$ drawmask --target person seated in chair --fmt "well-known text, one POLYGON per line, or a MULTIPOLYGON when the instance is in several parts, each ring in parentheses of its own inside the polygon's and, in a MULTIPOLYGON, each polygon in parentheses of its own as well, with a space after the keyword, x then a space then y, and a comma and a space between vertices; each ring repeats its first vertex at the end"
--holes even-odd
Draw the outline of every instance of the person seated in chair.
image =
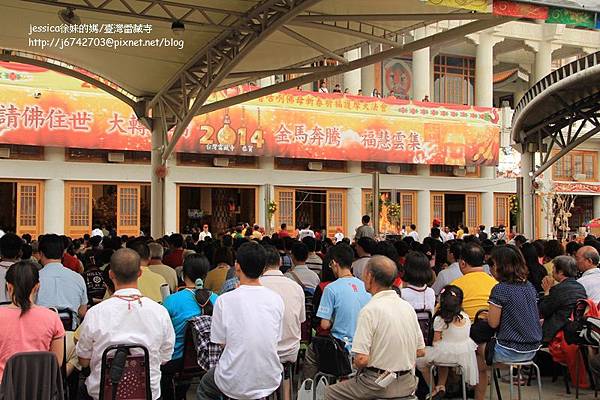
POLYGON ((149 354, 150 388, 153 400, 161 398, 160 382, 161 378, 160 365, 170 360, 173 353, 175 334, 167 309, 147 297, 143 297, 138 287, 138 279, 142 273, 140 267, 140 256, 133 249, 119 249, 111 256, 109 275, 115 286, 115 292, 111 297, 90 309, 81 327, 76 349, 80 364, 83 368, 90 367, 91 372, 85 383, 85 391, 80 398, 98 400, 101 384, 102 354, 108 346, 120 344, 137 344, 147 347, 149 354))

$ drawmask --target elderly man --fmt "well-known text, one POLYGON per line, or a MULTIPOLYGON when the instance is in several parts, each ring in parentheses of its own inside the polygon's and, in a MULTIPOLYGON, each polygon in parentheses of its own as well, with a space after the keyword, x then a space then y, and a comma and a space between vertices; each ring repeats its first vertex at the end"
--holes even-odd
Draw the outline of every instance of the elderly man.
POLYGON ((158 243, 153 242, 147 244, 150 252, 150 258, 148 266, 149 270, 162 276, 169 285, 170 291, 172 293, 176 293, 178 286, 178 280, 176 271, 172 268, 162 263, 162 259, 164 255, 164 248, 158 243))
POLYGON ((425 346, 415 311, 411 305, 399 297, 392 287, 397 271, 395 263, 385 256, 373 256, 367 265, 364 275, 365 288, 374 296, 360 312, 351 352, 355 353, 354 364, 359 371, 357 377, 343 381, 327 388, 325 394, 325 400, 345 400, 391 398, 398 398, 413 395, 417 386, 417 380, 413 372, 417 356, 423 355, 425 346))
POLYGON ((591 246, 582 246, 577 252, 575 256, 577 267, 581 275, 577 281, 584 287, 588 298, 592 299, 596 303, 600 302, 600 270, 598 267, 600 260, 600 256, 597 250, 591 246))
POLYGON ((104 351, 110 345, 135 343, 145 346, 149 351, 150 383, 153 400, 161 398, 160 382, 161 376, 160 365, 171 359, 175 340, 175 333, 167 310, 149 298, 142 295, 138 287, 138 279, 142 273, 140 266, 140 256, 133 249, 118 249, 111 258, 109 275, 116 288, 113 296, 90 309, 82 325, 76 351, 82 367, 90 367, 91 373, 86 380, 87 393, 83 393, 81 398, 98 400, 100 387, 101 358, 104 351))

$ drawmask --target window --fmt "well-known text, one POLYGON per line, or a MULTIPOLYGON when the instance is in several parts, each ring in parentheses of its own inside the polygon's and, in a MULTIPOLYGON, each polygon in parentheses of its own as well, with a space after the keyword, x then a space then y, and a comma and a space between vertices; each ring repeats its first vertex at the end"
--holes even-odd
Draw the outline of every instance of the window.
POLYGON ((35 160, 44 160, 44 147, 40 146, 16 145, 8 144, 10 145, 0 145, 0 148, 8 148, 10 152, 9 160, 10 159, 35 160))
POLYGON ((346 172, 346 161, 330 160, 304 159, 305 158, 285 158, 275 157, 275 169, 284 170, 291 170, 304 171, 309 170, 309 163, 321 163, 323 168, 318 171, 327 172, 346 172))
POLYGON ((435 57, 434 62, 434 102, 468 105, 472 105, 474 101, 475 73, 475 59, 468 57, 440 55, 435 57))
POLYGON ((224 158, 228 159, 228 163, 227 167, 232 168, 257 168, 257 157, 247 156, 219 156, 212 154, 186 153, 177 153, 177 164, 183 166, 213 167, 215 158, 224 158))
POLYGON ((433 176, 456 177, 480 177, 480 167, 476 166, 461 167, 446 165, 430 165, 430 175, 433 176))
MULTIPOLYGON (((379 222, 380 224, 379 231, 391 233, 392 230, 400 233, 401 225, 408 226, 417 222, 417 196, 416 192, 406 191, 397 191, 394 199, 390 190, 382 190, 380 193, 380 215, 379 222), (387 216, 384 218, 383 212, 388 208, 387 202, 395 203, 400 205, 400 215, 394 218, 387 216)), ((372 190, 367 189, 363 189, 362 194, 362 214, 365 215, 373 216, 373 205, 372 190)))
POLYGON ((590 181, 595 181, 597 177, 596 171, 597 169, 597 152, 591 151, 573 151, 560 158, 553 166, 553 179, 567 181, 579 180, 590 181))
POLYGON ((384 163, 380 162, 362 162, 361 167, 362 173, 371 173, 373 172, 388 173, 388 166, 395 169, 398 168, 399 170, 398 174, 405 175, 417 175, 417 164, 384 163))
POLYGON ((65 149, 66 157, 66 161, 77 162, 109 163, 108 162, 109 153, 124 153, 124 163, 129 164, 150 164, 151 158, 151 153, 144 151, 130 151, 118 150, 114 151, 110 150, 96 149, 68 148, 65 149))

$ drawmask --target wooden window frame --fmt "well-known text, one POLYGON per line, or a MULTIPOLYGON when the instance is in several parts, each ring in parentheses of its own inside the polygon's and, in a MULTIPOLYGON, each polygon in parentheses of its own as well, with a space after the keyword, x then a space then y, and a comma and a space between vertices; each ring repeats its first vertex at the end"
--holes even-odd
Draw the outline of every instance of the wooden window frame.
POLYGON ((432 164, 428 166, 430 171, 430 176, 440 177, 463 178, 479 178, 481 175, 481 166, 476 166, 475 172, 467 172, 464 177, 459 176, 455 176, 452 171, 448 172, 444 171, 435 171, 433 167, 439 167, 454 168, 458 166, 436 165, 432 164))
POLYGON ((0 148, 10 148, 10 155, 8 159, 19 160, 26 160, 43 161, 45 158, 45 148, 42 146, 31 146, 27 145, 7 144, 1 144, 0 148), (24 153, 20 151, 22 149, 30 149, 35 151, 31 153, 24 153))
MULTIPOLYGON (((565 155, 552 166, 552 176, 553 180, 562 181, 575 181, 572 175, 575 175, 575 167, 574 156, 582 156, 583 169, 582 173, 585 174, 585 156, 592 156, 592 163, 593 177, 582 180, 580 182, 596 182, 598 179, 598 152, 591 150, 574 150, 565 155), (563 165, 562 169, 565 170, 564 163, 568 163, 571 172, 571 176, 559 175, 557 173, 559 162, 563 165)), ((552 155, 558 154, 556 152, 552 155)))
MULTIPOLYGON (((405 225, 408 226, 411 224, 417 224, 418 216, 417 192, 408 190, 395 190, 397 197, 394 201, 401 206, 401 212, 399 226, 405 225), (411 222, 405 222, 404 209, 404 202, 402 196, 412 196, 411 213, 411 222)), ((361 207, 362 215, 369 215, 373 221, 372 198, 372 189, 362 189, 362 196, 361 207)), ((381 189, 379 193, 389 193, 394 190, 389 189, 381 189)))
POLYGON ((498 226, 503 225, 510 230, 510 199, 513 194, 509 193, 494 193, 494 226, 498 226), (502 224, 499 218, 499 214, 498 203, 500 202, 504 202, 505 209, 503 218, 507 221, 502 224))

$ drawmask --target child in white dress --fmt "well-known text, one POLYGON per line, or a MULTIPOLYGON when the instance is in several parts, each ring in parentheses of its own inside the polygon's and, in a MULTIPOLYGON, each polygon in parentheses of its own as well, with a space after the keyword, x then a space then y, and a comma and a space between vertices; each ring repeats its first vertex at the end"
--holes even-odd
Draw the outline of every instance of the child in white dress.
MULTIPOLYGON (((477 344, 469 337, 471 324, 468 315, 462 311, 463 293, 459 287, 452 285, 447 285, 440 293, 440 299, 439 310, 435 315, 433 324, 434 330, 433 346, 426 348, 426 356, 418 361, 417 365, 422 372, 425 379, 430 386, 436 383, 429 381, 429 367, 433 364, 457 364, 461 366, 467 383, 472 386, 478 384, 478 370, 476 356, 477 344)), ((433 398, 440 399, 445 395, 445 386, 448 375, 448 367, 438 367, 438 381, 433 392, 433 398)))

